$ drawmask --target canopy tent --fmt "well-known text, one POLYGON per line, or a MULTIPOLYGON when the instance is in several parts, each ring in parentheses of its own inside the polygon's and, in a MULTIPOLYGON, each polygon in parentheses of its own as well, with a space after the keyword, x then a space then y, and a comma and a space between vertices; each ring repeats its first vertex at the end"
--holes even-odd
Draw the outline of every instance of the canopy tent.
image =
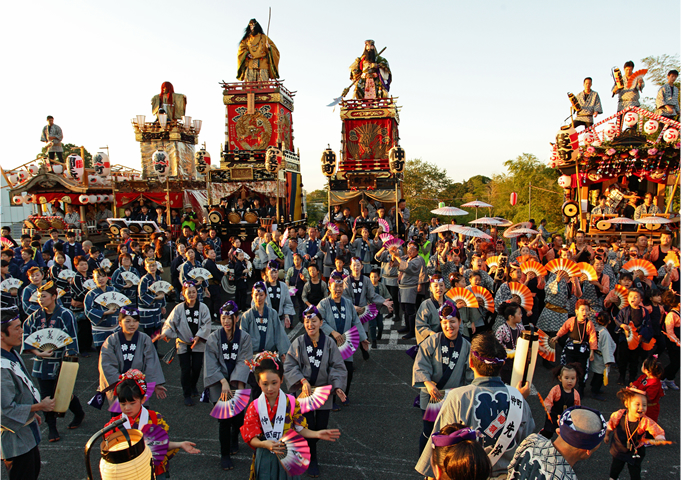
POLYGON ((349 191, 330 191, 330 205, 342 205, 353 199, 364 195, 382 203, 395 203, 396 201, 395 190, 372 190, 368 191, 353 190, 349 191))

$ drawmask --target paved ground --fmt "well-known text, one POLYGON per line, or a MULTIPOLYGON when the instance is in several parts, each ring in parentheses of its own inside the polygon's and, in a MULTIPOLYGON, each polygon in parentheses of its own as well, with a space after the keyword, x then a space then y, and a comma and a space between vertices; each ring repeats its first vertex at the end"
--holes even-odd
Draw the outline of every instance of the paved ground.
MULTIPOLYGON (((362 479, 419 479, 413 467, 417 459, 417 446, 422 424, 420 411, 412 406, 416 392, 411 386, 411 359, 401 350, 410 345, 391 336, 366 362, 357 354, 350 406, 331 416, 330 428, 340 428, 342 435, 337 443, 322 442, 319 449, 322 478, 347 480, 362 479)), ((172 477, 176 479, 207 479, 224 478, 247 479, 252 451, 240 442, 240 451, 235 458, 235 471, 223 472, 219 467, 218 423, 209 415, 211 407, 208 403, 189 408, 184 406, 179 381, 179 365, 175 361, 171 366, 163 365, 170 397, 162 401, 152 399, 150 406, 164 415, 169 423, 171 440, 194 440, 202 454, 193 456, 182 452, 170 462, 172 477)), ((98 411, 86 405, 87 417, 78 430, 68 430, 64 427, 72 419, 70 414, 58 423, 63 440, 50 444, 46 440, 40 445, 43 465, 41 479, 86 479, 83 450, 88 438, 109 420, 108 411, 98 411)), ((643 478, 654 478, 658 480, 679 478, 679 392, 670 392, 662 401, 660 423, 667 432, 667 438, 678 443, 672 446, 650 448, 644 463, 643 478)), ((75 392, 84 404, 95 393, 97 385, 97 361, 94 357, 82 360, 75 392)), ((590 461, 576 465, 578 477, 586 479, 607 479, 611 459, 606 446, 602 446, 590 461)), ((606 403, 586 398, 584 404, 600 409, 606 417, 620 406, 615 396, 616 385, 606 386, 606 403)), ((538 367, 534 383, 541 393, 546 394, 553 383, 547 370, 538 367)), ((529 398, 538 431, 543 425, 544 414, 536 395, 529 398)), ((90 455, 94 472, 98 470, 99 455, 97 450, 90 455)), ((160 349, 163 354, 170 346, 162 343, 160 349)), ((294 327, 292 334, 298 334, 300 329, 294 327)), ((47 438, 47 430, 44 426, 43 435, 47 438)), ((629 478, 626 472, 620 478, 629 478)))

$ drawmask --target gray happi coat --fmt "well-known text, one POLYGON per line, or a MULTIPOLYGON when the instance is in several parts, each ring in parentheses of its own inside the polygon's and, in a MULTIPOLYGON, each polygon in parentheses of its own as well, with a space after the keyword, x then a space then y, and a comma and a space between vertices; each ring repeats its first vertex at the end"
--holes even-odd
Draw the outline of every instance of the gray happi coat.
MULTIPOLYGON (((343 334, 355 325, 358 330, 360 338, 360 342, 366 340, 367 336, 354 307, 351 302, 341 296, 341 305, 345 308, 345 312, 339 312, 344 317, 343 322, 343 328, 339 330, 333 314, 332 306, 335 302, 330 296, 321 301, 317 307, 324 321, 321 328, 325 335, 330 336, 332 331, 336 331, 343 334)), ((353 357, 351 356, 344 361, 353 362, 353 357)))
MULTIPOLYGON (((184 302, 177 305, 172 311, 164 323, 162 331, 162 336, 177 339, 176 344, 178 354, 186 353, 193 341, 193 337, 185 313, 185 304, 184 302)), ((211 315, 208 307, 197 299, 199 306, 199 327, 196 336, 204 340, 204 342, 198 342, 192 352, 196 353, 205 351, 205 342, 210 334, 211 330, 211 315)))
POLYGON ((359 303, 355 305, 355 295, 353 291, 352 281, 353 277, 351 275, 343 279, 344 288, 342 296, 349 300, 353 305, 360 307, 365 307, 371 303, 381 306, 386 299, 376 293, 373 285, 368 277, 364 275, 361 276, 362 286, 362 291, 360 295, 359 303))
MULTIPOLYGON (((284 315, 296 315, 295 309, 292 302, 288 287, 284 281, 278 281, 279 286, 281 290, 281 296, 279 304, 279 308, 277 312, 276 312, 279 319, 282 320, 284 315)), ((266 298, 268 308, 272 309, 271 299, 270 298, 269 293, 267 293, 266 298)), ((266 288, 272 287, 269 282, 265 282, 266 288)), ((255 308, 255 303, 251 300, 251 308, 255 308)))
POLYGON ((431 335, 435 333, 441 332, 440 319, 438 309, 431 297, 420 304, 419 308, 416 314, 415 323, 417 344, 419 344, 431 335))
POLYGON ((410 303, 415 304, 418 291, 419 284, 427 282, 426 267, 424 259, 419 255, 411 259, 405 255, 401 259, 398 269, 400 276, 398 283, 399 287, 399 301, 402 303, 410 303))
POLYGON ((246 331, 241 330, 239 344, 235 367, 227 379, 228 371, 221 344, 222 327, 211 333, 206 342, 204 357, 203 380, 203 385, 209 388, 210 402, 217 402, 221 396, 222 390, 221 379, 226 378, 230 383, 237 382, 242 382, 246 385, 250 371, 245 361, 251 361, 253 357, 253 349, 250 335, 246 331))
MULTIPOLYGON (((268 320, 266 332, 265 350, 270 351, 275 351, 282 355, 286 353, 290 346, 290 341, 281 322, 276 313, 270 306, 266 306, 268 320)), ((260 341, 260 332, 258 328, 257 319, 258 318, 257 309, 254 307, 244 313, 241 319, 241 330, 246 332, 250 335, 253 346, 253 352, 258 354, 261 350, 259 349, 260 341)))

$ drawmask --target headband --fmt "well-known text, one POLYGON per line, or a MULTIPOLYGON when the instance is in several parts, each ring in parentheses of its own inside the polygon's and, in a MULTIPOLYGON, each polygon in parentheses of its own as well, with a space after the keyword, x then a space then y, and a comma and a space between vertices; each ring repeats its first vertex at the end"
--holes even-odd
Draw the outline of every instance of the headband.
POLYGON ((573 447, 586 450, 593 450, 601 443, 606 433, 607 424, 601 413, 597 410, 582 406, 573 406, 564 411, 559 420, 561 438, 567 443, 573 447), (596 414, 599 418, 601 422, 601 428, 598 432, 592 433, 581 432, 577 430, 571 418, 572 412, 579 409, 587 410, 596 414))
POLYGON ((318 310, 316 306, 312 305, 306 309, 303 313, 304 318, 306 318, 310 319, 316 317, 321 318, 320 312, 318 310))
POLYGON ((139 317, 140 315, 139 311, 137 308, 133 307, 123 307, 120 309, 120 313, 126 316, 139 317))
POLYGON ((280 268, 279 262, 275 260, 271 260, 273 261, 268 262, 267 267, 268 270, 279 270, 280 268))
POLYGON ((445 300, 445 301, 438 311, 439 316, 443 319, 449 320, 450 319, 455 318, 457 313, 457 309, 455 305, 448 300, 445 300), (452 310, 449 314, 445 316, 443 312, 446 307, 450 307, 452 310))
POLYGON ((358 263, 362 264, 362 260, 358 257, 352 257, 351 259, 351 263, 358 263))
POLYGON ((225 303, 220 309, 220 315, 236 315, 239 309, 238 308, 237 304, 233 301, 230 300, 225 303))
POLYGON ((269 359, 273 361, 275 365, 277 370, 279 370, 279 364, 277 354, 273 352, 268 351, 264 351, 259 353, 254 356, 252 361, 245 361, 246 364, 250 369, 252 373, 264 360, 269 359))
POLYGON ((444 279, 442 277, 438 278, 435 278, 434 275, 430 277, 429 282, 432 283, 444 283, 444 279))
POLYGON ((193 280, 185 280, 182 284, 183 289, 184 288, 195 287, 197 286, 197 283, 193 280))
POLYGON ((477 352, 472 350, 472 354, 477 360, 489 365, 499 365, 504 364, 506 359, 505 358, 489 357, 485 357, 481 355, 477 352))
POLYGON ((330 281, 332 281, 335 283, 342 283, 343 281, 343 275, 338 272, 333 272, 330 277, 330 281))
POLYGON ((409 241, 407 245, 408 245, 409 248, 409 246, 413 246, 418 249, 419 247, 418 243, 412 240, 413 241, 409 241))
POLYGON ((267 290, 265 285, 262 281, 258 281, 260 282, 257 282, 253 285, 252 290, 254 292, 258 292, 265 293, 267 290))
POLYGON ((20 319, 18 308, 15 306, 11 306, 13 307, 3 308, 1 311, 0 319, 0 324, 4 324, 9 323, 15 320, 20 319))
POLYGON ((236 255, 240 254, 245 252, 242 249, 238 248, 236 250, 235 248, 234 254, 236 255))
POLYGON ((42 293, 43 292, 47 292, 53 295, 57 294, 57 288, 56 284, 52 281, 48 281, 48 282, 41 286, 37 288, 37 291, 42 293))
POLYGON ((156 265, 156 260, 151 258, 146 258, 144 262, 146 264, 144 265, 149 265, 153 264, 156 265))
POLYGON ((133 380, 136 384, 142 393, 142 397, 146 396, 147 390, 147 386, 144 373, 137 369, 131 369, 124 373, 119 376, 119 381, 115 384, 114 389, 117 389, 118 385, 123 381, 129 379, 133 380))
POLYGON ((466 427, 447 435, 445 434, 436 433, 431 435, 432 445, 433 449, 437 447, 444 447, 451 446, 466 440, 475 441, 478 437, 478 432, 470 427, 466 427))

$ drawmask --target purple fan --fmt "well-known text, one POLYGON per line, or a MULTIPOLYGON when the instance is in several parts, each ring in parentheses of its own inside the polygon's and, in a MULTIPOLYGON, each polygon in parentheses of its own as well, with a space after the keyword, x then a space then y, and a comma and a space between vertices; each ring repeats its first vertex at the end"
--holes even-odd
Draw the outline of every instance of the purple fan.
POLYGON ((300 405, 301 413, 307 413, 318 409, 326 402, 330 395, 332 389, 332 385, 324 385, 326 386, 312 387, 312 391, 310 395, 305 397, 301 394, 298 399, 300 405))
POLYGON ((388 233, 382 233, 379 237, 381 241, 385 243, 386 242, 396 237, 388 233))
POLYGON ((289 295, 292 297, 296 295, 298 291, 299 290, 295 287, 289 287, 289 295))
POLYGON ((399 248, 400 247, 404 244, 404 240, 397 238, 393 238, 384 243, 384 247, 389 248, 395 246, 399 248))
MULTIPOLYGON (((147 386, 147 392, 142 401, 143 404, 150 398, 154 391, 155 386, 155 382, 150 382, 146 384, 147 386)), ((121 413, 121 408, 119 402, 116 397, 108 410, 113 413, 121 413)))
POLYGON ((444 393, 440 401, 435 401, 431 396, 430 398, 424 414, 423 419, 430 422, 434 422, 438 415, 446 399, 447 395, 451 389, 446 389, 440 393, 444 393))
POLYGON ((295 429, 291 429, 279 440, 286 446, 284 454, 276 454, 285 470, 292 476, 297 476, 303 474, 307 469, 309 465, 311 456, 307 440, 297 433, 295 429))
POLYGON ((168 434, 160 425, 150 424, 146 424, 141 429, 145 443, 152 453, 153 462, 155 466, 162 464, 168 451, 169 443, 169 438, 168 434))
POLYGON ((329 230, 333 233, 337 235, 340 233, 340 229, 339 228, 335 223, 329 222, 326 227, 329 230))
POLYGON ((362 324, 363 324, 372 320, 375 319, 378 314, 378 309, 376 305, 372 303, 373 304, 368 304, 366 308, 365 307, 365 311, 359 318, 362 324))
POLYGON ((390 231, 390 227, 388 223, 385 219, 379 218, 377 221, 378 225, 382 227, 382 228, 385 233, 389 233, 390 231))
POLYGON ((285 229, 284 233, 282 235, 280 242, 280 247, 282 247, 283 248, 285 246, 289 236, 289 229, 285 229))
POLYGON ((343 360, 351 357, 357 349, 360 342, 360 338, 358 330, 356 326, 354 326, 342 335, 343 341, 339 346, 339 350, 342 356, 343 360))
POLYGON ((210 414, 213 417, 219 419, 226 419, 234 417, 243 411, 246 407, 248 405, 251 391, 250 389, 242 389, 233 391, 233 397, 226 401, 220 400, 218 401, 210 414))

